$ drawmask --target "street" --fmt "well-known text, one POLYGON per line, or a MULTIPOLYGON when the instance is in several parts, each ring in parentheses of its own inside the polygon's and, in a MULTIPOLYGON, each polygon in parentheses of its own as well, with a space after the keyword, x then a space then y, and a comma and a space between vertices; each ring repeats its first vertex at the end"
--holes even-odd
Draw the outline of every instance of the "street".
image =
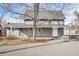
POLYGON ((71 42, 66 42, 54 44, 51 44, 42 46, 38 46, 26 49, 15 50, 15 51, 4 53, 0 54, 0 56, 79 56, 79 41, 69 41, 71 42))

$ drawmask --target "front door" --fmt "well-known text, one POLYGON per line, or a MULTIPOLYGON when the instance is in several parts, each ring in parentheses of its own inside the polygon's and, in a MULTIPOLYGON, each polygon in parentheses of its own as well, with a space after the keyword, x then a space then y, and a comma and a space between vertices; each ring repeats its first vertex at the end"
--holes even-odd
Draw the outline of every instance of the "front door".
POLYGON ((64 35, 64 28, 58 28, 58 36, 60 36, 64 35))

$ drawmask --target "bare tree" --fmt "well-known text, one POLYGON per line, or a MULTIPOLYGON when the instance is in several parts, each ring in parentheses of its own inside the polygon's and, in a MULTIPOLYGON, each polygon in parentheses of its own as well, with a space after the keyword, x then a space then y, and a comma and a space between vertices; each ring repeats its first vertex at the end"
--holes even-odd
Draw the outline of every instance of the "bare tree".
POLYGON ((76 19, 74 20, 75 22, 74 29, 78 30, 75 32, 78 33, 79 33, 79 12, 75 11, 74 12, 76 19))
POLYGON ((39 7, 39 3, 35 3, 34 6, 34 16, 33 27, 33 38, 35 41, 36 37, 36 24, 38 13, 39 7))
POLYGON ((6 15, 6 10, 4 5, 2 3, 0 6, 0 28, 2 28, 2 24, 3 22, 2 21, 4 17, 5 13, 6 15))
MULTIPOLYGON (((11 4, 7 3, 5 4, 4 4, 7 11, 11 13, 16 14, 20 16, 24 16, 29 17, 32 19, 34 19, 32 16, 28 15, 27 14, 27 13, 29 9, 29 8, 33 8, 28 6, 30 5, 25 4, 27 5, 25 5, 20 3, 20 4, 16 4, 16 7, 19 5, 21 5, 18 7, 23 6, 21 7, 25 6, 24 11, 25 11, 24 14, 22 10, 22 12, 19 12, 15 10, 13 10, 17 8, 13 7, 15 4, 11 4)), ((19 9, 18 8, 18 10, 19 10, 19 9)))
MULTIPOLYGON (((53 13, 54 16, 53 20, 54 19, 57 18, 61 16, 63 16, 58 12, 54 14, 55 13, 49 12, 49 10, 54 11, 52 10, 57 10, 64 13, 64 10, 69 10, 74 8, 72 7, 68 7, 72 4, 68 3, 44 3, 39 5, 41 6, 38 8, 45 10, 45 11, 50 13, 52 16, 53 13), (54 6, 54 7, 53 8, 53 6, 54 6)), ((37 25, 38 26, 39 26, 45 23, 47 21, 43 22, 37 25)), ((48 21, 49 21, 49 20, 48 19, 48 21)), ((59 22, 58 23, 59 25, 59 22)))
MULTIPOLYGON (((59 10, 63 12, 64 14, 65 12, 63 11, 68 11, 73 9, 72 4, 70 3, 52 3, 48 4, 50 3, 46 3, 41 5, 43 6, 39 8, 42 8, 48 12, 48 10, 59 10), (70 6, 71 6, 71 7, 70 8, 70 6)), ((52 14, 54 13, 49 12, 49 13, 54 15, 54 19, 59 17, 60 15, 61 17, 60 13, 52 14)), ((70 28, 68 24, 67 29, 69 29, 69 35, 70 33, 70 28)), ((39 24, 38 26, 39 26, 45 23, 47 21, 44 22, 39 24)), ((60 25, 59 21, 58 24, 60 25)))
POLYGON ((0 17, 0 28, 2 28, 2 25, 1 24, 4 17, 4 13, 2 13, 0 17))
MULTIPOLYGON (((30 17, 33 21, 33 38, 35 41, 36 37, 36 23, 38 14, 39 4, 40 3, 34 3, 33 6, 34 11, 33 9, 34 13, 34 17, 33 17, 29 15, 27 15, 28 10, 27 9, 28 9, 28 5, 26 4, 19 4, 25 6, 26 6, 27 10, 26 8, 25 11, 25 13, 21 13, 14 11, 12 5, 13 7, 13 5, 6 3, 8 4, 4 4, 7 11, 12 13, 17 14, 23 16, 21 15, 28 17, 30 17)), ((31 8, 31 7, 30 6, 30 8, 31 8)))
POLYGON ((76 26, 79 22, 79 14, 76 10, 74 13, 76 18, 75 20, 76 22, 76 26))
MULTIPOLYGON (((19 4, 10 4, 10 3, 6 3, 6 4, 4 4, 5 7, 4 8, 7 12, 9 12, 15 15, 15 14, 20 16, 22 16, 22 17, 25 16, 25 17, 30 17, 32 21, 33 20, 33 39, 36 39, 36 28, 38 27, 36 26, 37 24, 36 23, 37 23, 37 17, 39 12, 38 10, 41 9, 41 8, 48 12, 48 10, 50 10, 50 7, 52 11, 54 8, 50 6, 53 6, 53 5, 56 6, 56 8, 60 8, 61 11, 65 10, 70 4, 65 4, 65 3, 62 3, 62 4, 61 3, 53 4, 52 2, 51 5, 48 4, 46 3, 46 4, 41 4, 39 5, 39 3, 34 3, 34 4, 31 4, 31 6, 29 6, 29 4, 22 4, 22 3, 19 3, 19 4), (15 7, 17 7, 18 8, 17 6, 19 5, 20 7, 23 6, 23 7, 26 7, 24 8, 25 12, 23 13, 23 12, 18 12, 18 11, 17 12, 15 7), (27 14, 27 12, 30 12, 28 10, 31 10, 33 8, 33 11, 34 11, 34 17, 33 17, 27 14), (17 5, 14 7, 14 5, 17 5), (43 6, 43 5, 45 5, 43 6), (47 6, 45 7, 45 6, 47 6), (61 7, 62 6, 62 7, 61 7)), ((60 16, 60 13, 58 13, 54 15, 55 17, 54 18, 56 18, 60 16)), ((44 22, 43 23, 38 25, 38 26, 43 24, 44 22)), ((53 14, 51 12, 48 13, 53 14)), ((23 8, 20 8, 23 9, 23 8)), ((18 9, 19 10, 19 9, 18 9)))

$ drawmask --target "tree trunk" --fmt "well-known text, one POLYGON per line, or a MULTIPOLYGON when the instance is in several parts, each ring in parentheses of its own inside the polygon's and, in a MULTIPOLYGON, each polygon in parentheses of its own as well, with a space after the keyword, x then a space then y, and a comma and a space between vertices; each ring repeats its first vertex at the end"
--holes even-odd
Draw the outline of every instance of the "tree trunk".
POLYGON ((36 20, 34 18, 34 22, 32 23, 34 23, 33 28, 33 40, 37 39, 36 38, 36 20))
POLYGON ((38 14, 39 4, 40 3, 35 3, 33 7, 34 9, 34 15, 33 26, 33 40, 37 39, 36 38, 36 23, 38 14))

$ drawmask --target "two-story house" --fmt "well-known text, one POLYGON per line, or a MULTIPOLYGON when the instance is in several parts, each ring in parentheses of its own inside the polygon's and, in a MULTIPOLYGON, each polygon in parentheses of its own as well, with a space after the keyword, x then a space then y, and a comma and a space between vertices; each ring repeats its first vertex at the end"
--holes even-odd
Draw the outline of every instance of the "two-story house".
MULTIPOLYGON (((64 21, 65 17, 62 11, 61 10, 55 11, 57 10, 41 10, 43 9, 39 10, 38 16, 37 19, 38 19, 36 25, 37 27, 36 32, 36 36, 42 38, 46 37, 45 38, 47 37, 48 38, 56 37, 64 35, 64 21)), ((33 19, 29 17, 24 17, 23 21, 25 22, 23 23, 11 23, 5 24, 5 26, 7 34, 6 35, 8 36, 13 35, 19 38, 32 38, 33 36, 33 19)), ((29 15, 33 17, 34 13, 33 11, 28 12, 30 13, 26 13, 29 15)))

